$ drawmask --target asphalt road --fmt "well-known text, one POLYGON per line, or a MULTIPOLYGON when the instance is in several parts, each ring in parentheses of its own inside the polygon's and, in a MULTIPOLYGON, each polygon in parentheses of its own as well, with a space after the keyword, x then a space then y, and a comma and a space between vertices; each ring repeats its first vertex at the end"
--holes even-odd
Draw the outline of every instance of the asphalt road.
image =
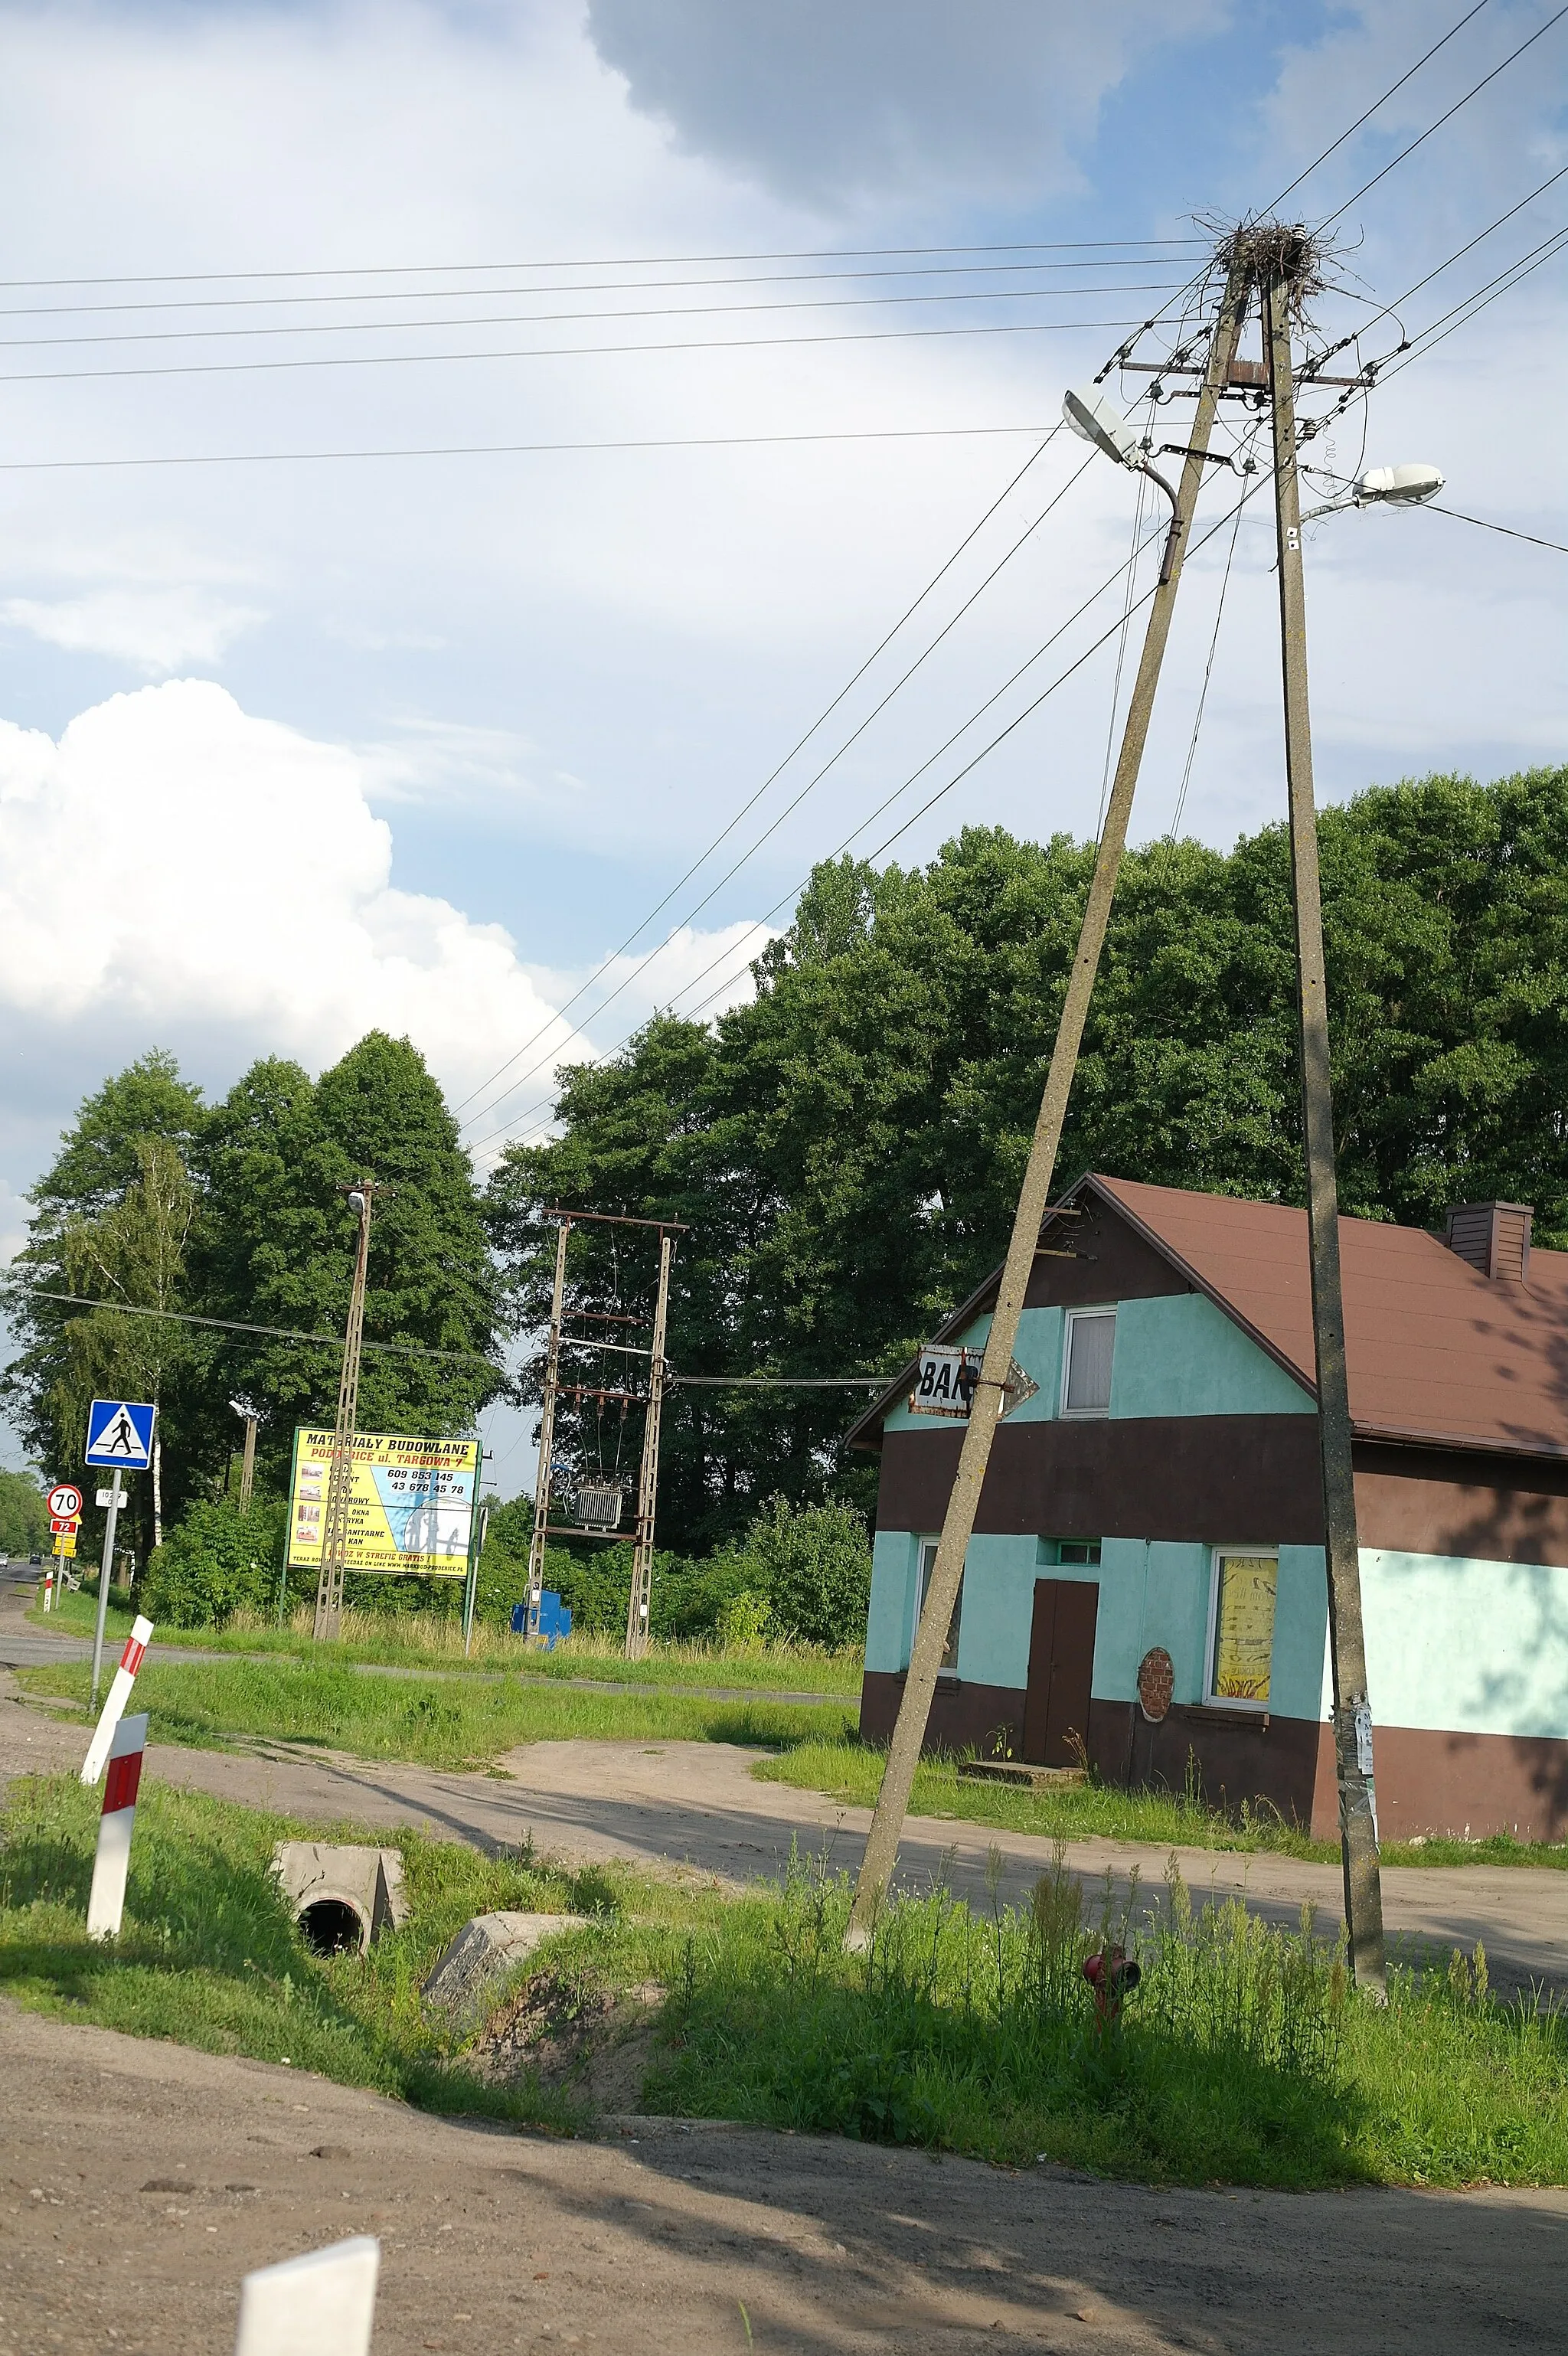
MULTIPOLYGON (((542 1850, 580 1860, 619 1858, 641 1866, 686 1866, 735 1883, 780 1872, 795 1843, 854 1871, 871 1815, 785 1784, 755 1780, 750 1769, 767 1754, 726 1744, 571 1740, 521 1745, 480 1774, 355 1760, 309 1745, 251 1742, 241 1751, 213 1752, 153 1743, 148 1751, 147 1776, 303 1818, 382 1831, 406 1826, 496 1851, 532 1841, 542 1850)), ((1495 1985, 1507 1990, 1539 1983, 1568 1987, 1568 1872, 1498 1868, 1384 1869, 1384 1907, 1395 1951, 1417 1958, 1484 1942, 1495 1985)), ((901 1850, 901 1877, 917 1888, 941 1877, 979 1908, 988 1904, 988 1854, 999 1853, 1001 1895, 1021 1899, 1052 1859, 1049 1839, 963 1824, 912 1817, 901 1850)), ((1339 1869, 1276 1856, 1186 1849, 1175 1854, 1195 1896, 1236 1894, 1265 1918, 1294 1926, 1307 1903, 1326 1926, 1342 1918, 1339 1869)), ((0 1775, 80 1764, 83 1731, 20 1703, 14 1676, 0 1670, 0 1775)), ((1170 1852, 1117 1841, 1071 1842, 1067 1859, 1087 1884, 1092 1905, 1108 1879, 1118 1905, 1159 1891, 1170 1852)))
POLYGON ((247 2270, 362 2232, 381 2243, 375 2355, 581 2348, 599 2356, 750 2356, 752 2350, 802 2356, 974 2356, 1006 2346, 1050 2356, 1490 2356, 1560 2343, 1568 2299, 1568 2195, 1561 2191, 1289 2195, 1122 2186, 1043 2167, 1019 2171, 824 2138, 635 2118, 614 2123, 605 2141, 560 2143, 475 2121, 443 2121, 301 2072, 27 2015, 0 2001, 0 2346, 45 2356, 220 2356, 232 2346, 239 2281, 247 2270))

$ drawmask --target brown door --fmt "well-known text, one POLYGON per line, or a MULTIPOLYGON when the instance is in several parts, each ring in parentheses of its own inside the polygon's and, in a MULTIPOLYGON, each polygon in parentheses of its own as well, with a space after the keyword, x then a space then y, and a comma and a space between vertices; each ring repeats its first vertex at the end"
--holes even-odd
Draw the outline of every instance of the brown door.
POLYGON ((1022 1751, 1026 1762, 1052 1766, 1081 1764, 1082 1747, 1086 1746, 1098 1600, 1098 1582, 1041 1579, 1035 1583, 1022 1751))

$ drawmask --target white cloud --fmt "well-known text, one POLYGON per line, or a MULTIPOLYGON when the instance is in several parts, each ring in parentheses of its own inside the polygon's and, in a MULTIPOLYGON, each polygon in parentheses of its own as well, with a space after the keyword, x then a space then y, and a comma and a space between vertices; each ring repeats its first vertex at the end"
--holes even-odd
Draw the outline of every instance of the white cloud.
MULTIPOLYGON (((424 802, 437 800, 449 811, 455 798, 476 800, 498 796, 507 800, 532 799, 539 790, 538 748, 519 732, 409 716, 393 722, 393 734, 358 748, 368 787, 381 802, 424 802)), ((578 782, 547 771, 544 783, 576 791, 578 782)))
POLYGON ((1072 156, 1093 128, 1101 102, 1138 51, 1216 28, 1227 14, 1220 0, 1106 0, 1091 11, 1053 0, 801 0, 783 10, 772 0, 667 0, 655 11, 637 0, 590 0, 587 27, 601 57, 625 75, 633 104, 669 123, 684 148, 737 165, 792 198, 819 202, 917 200, 1033 198, 1079 180, 1072 156))
POLYGON ((218 663, 236 637, 265 618, 257 609, 232 604, 200 588, 181 586, 108 588, 65 599, 10 598, 0 608, 4 621, 66 651, 102 654, 152 675, 166 674, 193 662, 208 667, 218 663))
POLYGON ((217 684, 186 680, 117 696, 74 719, 57 745, 45 734, 0 723, 0 1003, 34 1026, 64 1031, 76 1042, 228 1034, 236 1058, 248 1051, 292 1054, 319 1070, 372 1025, 411 1036, 453 1094, 475 1086, 517 1040, 539 1031, 552 1055, 573 1051, 574 1033, 541 997, 501 926, 476 924, 447 901, 391 887, 391 831, 368 808, 364 765, 351 753, 248 714, 217 684))

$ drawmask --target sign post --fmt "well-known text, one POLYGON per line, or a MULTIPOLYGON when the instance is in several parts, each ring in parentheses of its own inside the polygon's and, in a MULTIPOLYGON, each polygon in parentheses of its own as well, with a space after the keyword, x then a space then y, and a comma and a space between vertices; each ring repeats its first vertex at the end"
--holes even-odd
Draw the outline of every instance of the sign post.
POLYGON ((91 1707, 96 1709, 100 1689, 108 1594, 119 1508, 125 1499, 118 1475, 122 1469, 146 1470, 151 1463, 155 1406, 95 1399, 90 1409, 85 1462, 111 1467, 114 1474, 109 1496, 98 1598, 92 1662, 91 1707))
POLYGON ((82 1506, 81 1491, 74 1484, 61 1483, 51 1488, 48 1499, 54 1559, 47 1569, 43 1584, 43 1610, 47 1613, 55 1606, 57 1582, 62 1590, 65 1580, 64 1562, 73 1555, 82 1506))
POLYGON ((109 1491, 96 1614, 90 1708, 95 1709, 98 1704, 106 1621, 107 1601, 114 1553, 114 1547, 119 1508, 125 1500, 116 1471, 109 1491))

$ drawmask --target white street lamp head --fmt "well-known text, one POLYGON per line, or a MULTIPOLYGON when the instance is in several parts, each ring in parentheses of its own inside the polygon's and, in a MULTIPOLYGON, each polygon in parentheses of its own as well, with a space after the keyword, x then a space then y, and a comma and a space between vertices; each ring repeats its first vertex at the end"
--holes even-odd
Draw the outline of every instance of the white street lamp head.
POLYGON ((356 1190, 350 1192, 347 1196, 348 1205, 357 1217, 363 1219, 366 1208, 366 1197, 362 1192, 356 1190))
POLYGON ((1423 462, 1375 468, 1363 472, 1355 484, 1353 497, 1356 506, 1376 503, 1393 505, 1415 505, 1430 499, 1444 488, 1445 477, 1436 466, 1423 462))
POLYGON ((1139 435, 1111 400, 1093 387, 1068 390, 1063 401, 1063 419, 1074 433, 1121 465, 1137 468, 1142 463, 1142 444, 1139 435))

